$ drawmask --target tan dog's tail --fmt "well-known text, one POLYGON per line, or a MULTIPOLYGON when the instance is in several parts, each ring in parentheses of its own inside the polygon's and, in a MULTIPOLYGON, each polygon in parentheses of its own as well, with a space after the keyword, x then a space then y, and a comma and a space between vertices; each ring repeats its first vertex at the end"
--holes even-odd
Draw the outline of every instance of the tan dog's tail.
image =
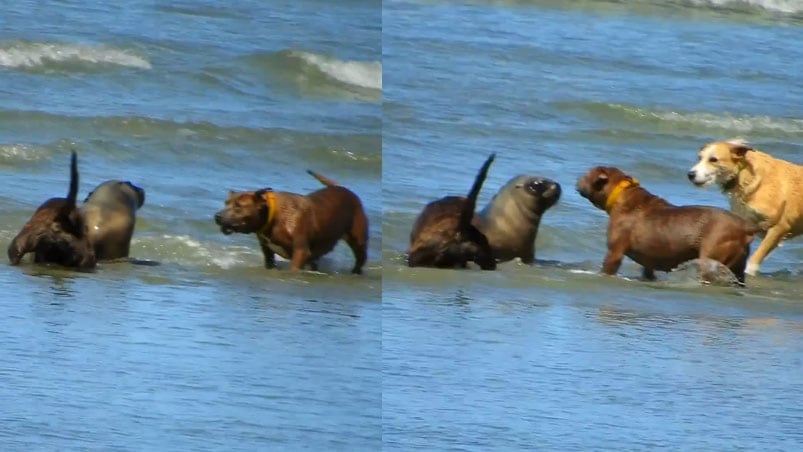
POLYGON ((341 185, 339 184, 335 181, 324 176, 311 170, 307 170, 307 173, 314 177, 315 178, 324 185, 326 186, 333 187, 341 185))
POLYGON ((465 203, 460 217, 459 226, 461 230, 465 230, 470 226, 476 207, 476 201, 482 186, 487 176, 488 170, 495 158, 495 153, 492 153, 487 159, 479 171, 477 175, 470 191, 467 197, 467 202, 465 203))

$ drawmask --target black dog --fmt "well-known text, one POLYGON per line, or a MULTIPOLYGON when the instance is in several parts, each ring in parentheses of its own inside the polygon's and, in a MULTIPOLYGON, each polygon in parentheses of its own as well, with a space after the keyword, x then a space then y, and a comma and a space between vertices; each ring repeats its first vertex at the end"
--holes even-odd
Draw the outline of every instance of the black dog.
POLYGON ((12 265, 19 264, 24 255, 30 252, 34 252, 34 263, 54 263, 66 266, 87 269, 96 266, 96 258, 88 237, 85 220, 76 203, 79 181, 76 152, 71 153, 71 175, 69 192, 66 198, 51 198, 39 206, 31 218, 12 241, 8 249, 8 256, 12 265))
POLYGON ((472 224, 477 198, 495 154, 491 154, 481 168, 467 197, 447 196, 427 204, 415 222, 410 237, 410 247, 408 251, 408 263, 410 267, 423 266, 444 268, 457 267, 465 268, 469 261, 476 262, 483 270, 494 270, 496 266, 491 247, 485 235, 472 224))

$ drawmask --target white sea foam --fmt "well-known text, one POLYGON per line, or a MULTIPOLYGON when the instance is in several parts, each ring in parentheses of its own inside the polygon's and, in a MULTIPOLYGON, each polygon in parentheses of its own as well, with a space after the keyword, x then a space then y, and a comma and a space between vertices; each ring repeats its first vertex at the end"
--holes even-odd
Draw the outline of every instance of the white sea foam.
POLYGON ((159 253, 162 259, 178 261, 204 262, 206 265, 218 267, 224 269, 228 269, 249 261, 248 255, 253 254, 251 249, 236 247, 229 247, 222 249, 213 245, 203 243, 186 235, 164 235, 159 241, 159 253))
POLYGON ((26 144, 0 144, 0 159, 4 160, 23 161, 38 161, 44 159, 46 156, 41 148, 26 144))
POLYGON ((718 115, 706 113, 655 112, 654 116, 661 120, 675 122, 688 123, 700 125, 707 127, 727 129, 733 132, 742 133, 746 133, 760 131, 780 132, 784 133, 797 134, 803 133, 803 119, 797 119, 777 118, 766 116, 740 116, 718 115))
POLYGON ((803 12, 803 1, 799 0, 693 0, 694 4, 700 6, 729 7, 746 5, 751 7, 758 8, 768 11, 790 14, 803 12))
POLYGON ((382 90, 382 63, 374 61, 343 61, 331 57, 303 51, 294 51, 290 54, 313 66, 326 75, 340 82, 369 89, 382 90))
POLYGON ((598 275, 599 271, 586 270, 580 269, 569 269, 568 271, 571 273, 577 274, 592 275, 598 275))
POLYGON ((115 65, 143 69, 151 69, 151 65, 146 59, 123 50, 109 47, 94 47, 81 45, 54 43, 22 43, 18 42, 10 44, 0 44, 0 67, 17 68, 39 68, 54 64, 74 63, 115 65))

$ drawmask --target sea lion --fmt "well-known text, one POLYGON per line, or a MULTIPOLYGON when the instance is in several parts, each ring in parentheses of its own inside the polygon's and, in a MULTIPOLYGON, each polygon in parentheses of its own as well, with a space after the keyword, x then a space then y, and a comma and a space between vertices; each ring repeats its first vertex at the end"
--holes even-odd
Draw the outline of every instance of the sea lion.
POLYGON ((136 221, 136 212, 145 202, 145 190, 127 181, 110 180, 100 184, 87 196, 81 209, 87 223, 89 238, 98 260, 107 260, 128 257, 131 239, 133 234, 136 221))
POLYGON ((496 262, 504 262, 519 257, 523 263, 533 263, 535 258, 535 241, 541 219, 545 211, 557 203, 561 194, 561 186, 556 182, 546 178, 524 175, 518 175, 509 180, 483 209, 474 216, 473 223, 487 238, 492 248, 496 262))

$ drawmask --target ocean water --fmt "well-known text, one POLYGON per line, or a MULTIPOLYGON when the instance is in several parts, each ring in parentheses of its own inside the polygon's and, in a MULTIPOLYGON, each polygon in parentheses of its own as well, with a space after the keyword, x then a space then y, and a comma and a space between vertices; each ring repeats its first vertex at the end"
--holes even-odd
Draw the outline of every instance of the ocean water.
POLYGON ((381 114, 382 82, 380 1, 255 1, 104 2, 64 1, 17 1, 4 6, 0 21, 0 224, 0 240, 5 247, 42 201, 67 192, 69 151, 77 150, 81 177, 80 198, 105 179, 126 179, 146 189, 146 201, 139 213, 130 255, 147 266, 126 262, 102 263, 94 273, 79 273, 27 263, 19 267, 0 266, 0 338, 4 353, 0 399, 0 450, 256 450, 273 449, 368 450, 381 448, 381 114), (305 172, 309 167, 342 183, 360 195, 371 222, 369 260, 362 277, 349 274, 354 259, 344 244, 323 260, 320 272, 289 273, 285 261, 276 272, 265 270, 255 236, 221 234, 211 217, 222 206, 228 190, 267 188, 305 193, 321 186, 305 172))
POLYGON ((136 262, 103 263, 91 274, 28 263, 0 270, 0 342, 6 358, 0 368, 0 450, 637 450, 798 450, 803 444, 803 267, 803 241, 798 237, 773 252, 745 289, 699 283, 691 266, 648 283, 639 280, 639 267, 626 260, 618 277, 600 277, 607 217, 574 192, 576 178, 598 163, 619 166, 655 193, 679 204, 728 205, 717 189, 696 189, 685 178, 702 143, 738 136, 775 155, 803 164, 803 4, 793 0, 486 0, 202 1, 112 3, 26 0, 7 5, 0 17, 0 214, 0 243, 8 243, 42 200, 67 192, 69 150, 78 151, 82 197, 106 178, 129 179, 147 191, 131 247, 136 262), (534 266, 506 262, 495 272, 410 269, 403 264, 410 228, 424 204, 440 196, 466 193, 481 162, 492 152, 498 153, 479 201, 482 206, 514 174, 549 176, 563 185, 563 199, 542 220, 534 266), (314 169, 352 188, 362 199, 370 220, 369 261, 362 276, 349 275, 353 257, 343 244, 323 260, 320 272, 267 271, 254 236, 222 235, 212 220, 229 190, 267 187, 304 193, 320 187, 305 170, 314 169))
POLYGON ((739 137, 776 156, 803 164, 803 3, 795 1, 550 1, 387 1, 383 3, 383 441, 386 450, 798 450, 803 442, 803 384, 803 242, 798 237, 773 252, 746 289, 700 285, 692 268, 659 277, 657 282, 639 281, 640 268, 627 258, 617 278, 598 275, 605 250, 606 215, 575 193, 575 181, 592 166, 615 165, 639 179, 643 186, 675 203, 727 207, 727 199, 715 189, 697 189, 685 179, 700 147, 709 141, 739 137), (553 178, 564 187, 561 201, 544 215, 536 243, 536 266, 506 263, 495 272, 410 269, 403 264, 412 223, 427 202, 448 194, 465 195, 480 165, 491 152, 498 153, 478 201, 481 206, 514 174, 531 174, 553 178))

